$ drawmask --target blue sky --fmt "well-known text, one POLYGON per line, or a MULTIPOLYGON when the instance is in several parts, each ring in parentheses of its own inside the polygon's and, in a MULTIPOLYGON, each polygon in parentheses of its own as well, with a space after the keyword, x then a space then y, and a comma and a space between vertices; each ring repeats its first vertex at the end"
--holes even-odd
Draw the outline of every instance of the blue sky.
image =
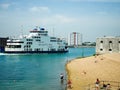
POLYGON ((83 41, 95 41, 97 37, 101 37, 105 35, 108 36, 120 36, 120 0, 0 0, 0 37, 10 36, 14 36, 18 37, 21 34, 22 30, 24 34, 28 34, 30 29, 31 30, 36 26, 44 27, 48 30, 50 35, 53 35, 53 30, 55 36, 67 38, 70 34, 72 32, 78 32, 82 34, 83 36, 83 41))

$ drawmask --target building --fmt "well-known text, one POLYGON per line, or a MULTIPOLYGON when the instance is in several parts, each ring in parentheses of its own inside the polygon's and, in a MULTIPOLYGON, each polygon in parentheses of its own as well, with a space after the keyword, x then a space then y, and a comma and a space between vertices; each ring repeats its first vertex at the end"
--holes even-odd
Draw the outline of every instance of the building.
POLYGON ((0 52, 4 52, 6 44, 8 38, 2 38, 4 37, 1 38, 0 36, 0 52))
POLYGON ((76 32, 72 32, 70 35, 70 46, 74 46, 74 47, 82 45, 82 35, 80 33, 76 32))
POLYGON ((23 35, 18 38, 11 38, 7 40, 7 46, 6 44, 4 53, 63 53, 68 52, 67 43, 64 39, 52 36, 49 36, 48 31, 43 28, 38 27, 36 28, 32 30, 31 29, 28 35, 23 35))
POLYGON ((105 53, 110 53, 115 52, 120 53, 120 37, 104 37, 100 38, 97 38, 96 43, 96 53, 100 54, 105 53))
POLYGON ((96 46, 96 42, 84 42, 83 41, 82 46, 96 46))

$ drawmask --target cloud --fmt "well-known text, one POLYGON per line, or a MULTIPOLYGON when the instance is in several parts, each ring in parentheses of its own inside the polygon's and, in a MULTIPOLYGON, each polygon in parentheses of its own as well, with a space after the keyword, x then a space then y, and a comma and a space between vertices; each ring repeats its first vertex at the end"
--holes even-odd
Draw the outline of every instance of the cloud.
POLYGON ((75 21, 76 19, 62 15, 55 15, 54 18, 55 19, 60 22, 63 23, 71 23, 75 21))
POLYGON ((50 24, 54 25, 59 24, 57 25, 64 24, 68 24, 76 22, 77 20, 74 18, 63 15, 57 14, 58 15, 54 15, 47 17, 45 17, 40 19, 41 23, 49 25, 50 24))
POLYGON ((51 10, 47 7, 39 7, 35 6, 29 9, 31 12, 49 12, 51 10))
POLYGON ((7 3, 3 3, 5 4, 0 4, 0 7, 4 9, 8 9, 9 8, 11 4, 7 3))

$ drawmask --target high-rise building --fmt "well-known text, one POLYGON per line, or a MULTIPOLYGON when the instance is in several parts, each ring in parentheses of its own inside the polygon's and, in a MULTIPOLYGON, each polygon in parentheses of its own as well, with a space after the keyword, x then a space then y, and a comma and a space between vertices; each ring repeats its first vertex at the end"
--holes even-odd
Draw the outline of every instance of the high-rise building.
POLYGON ((77 32, 72 32, 70 35, 70 46, 78 46, 82 45, 82 34, 81 34, 77 32))

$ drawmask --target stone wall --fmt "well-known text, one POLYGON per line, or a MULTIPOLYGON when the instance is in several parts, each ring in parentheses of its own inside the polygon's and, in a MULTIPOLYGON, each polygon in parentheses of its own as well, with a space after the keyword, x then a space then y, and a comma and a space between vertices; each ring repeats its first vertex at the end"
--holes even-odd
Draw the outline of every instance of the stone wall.
POLYGON ((119 52, 120 54, 120 37, 103 37, 101 38, 97 38, 96 41, 96 53, 100 54, 105 53, 119 52))

